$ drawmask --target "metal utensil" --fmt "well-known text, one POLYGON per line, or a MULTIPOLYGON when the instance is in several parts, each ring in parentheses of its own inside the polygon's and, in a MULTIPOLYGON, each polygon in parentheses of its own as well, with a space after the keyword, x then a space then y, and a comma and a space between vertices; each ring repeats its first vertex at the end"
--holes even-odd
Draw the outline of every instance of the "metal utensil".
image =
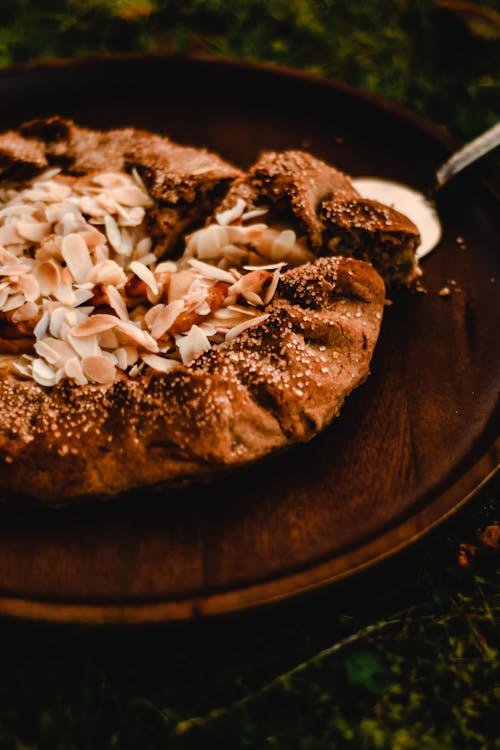
POLYGON ((452 154, 439 168, 436 173, 436 183, 434 188, 434 192, 441 189, 450 179, 500 145, 500 122, 499 122, 470 142, 466 144, 457 151, 452 154))

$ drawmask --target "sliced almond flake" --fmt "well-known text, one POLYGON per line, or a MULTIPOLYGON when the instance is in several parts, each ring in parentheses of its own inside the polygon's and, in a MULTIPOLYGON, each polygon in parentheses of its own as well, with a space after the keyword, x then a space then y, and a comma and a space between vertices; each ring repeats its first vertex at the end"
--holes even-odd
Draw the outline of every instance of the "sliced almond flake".
POLYGON ((31 266, 26 263, 16 263, 4 265, 0 267, 0 276, 17 276, 31 272, 31 266))
POLYGON ((53 260, 59 262, 62 258, 60 250, 60 243, 61 237, 52 234, 50 237, 43 241, 39 247, 35 251, 35 260, 42 262, 53 260))
POLYGON ((105 225, 106 233, 109 242, 115 251, 119 253, 121 245, 122 239, 120 230, 115 220, 110 214, 105 216, 105 225))
POLYGON ((124 347, 119 347, 114 349, 113 353, 116 359, 116 363, 118 368, 122 370, 126 370, 128 366, 128 359, 126 351, 124 347))
POLYGON ((203 321, 199 326, 204 332, 207 336, 208 337, 214 336, 218 331, 218 329, 211 323, 207 321, 203 321))
POLYGON ((64 216, 71 213, 79 214, 78 207, 68 202, 60 202, 62 203, 48 204, 45 208, 45 214, 47 221, 54 225, 57 222, 61 222, 64 216))
POLYGON ((43 386, 50 387, 55 385, 57 381, 56 371, 42 359, 36 357, 32 364, 31 370, 33 379, 39 384, 43 386))
POLYGON ((116 372, 116 366, 104 356, 92 356, 83 357, 82 362, 82 367, 84 375, 91 381, 101 384, 109 384, 113 382, 116 372))
POLYGON ((18 235, 16 228, 16 224, 10 223, 0 227, 0 244, 7 246, 14 244, 24 244, 25 240, 18 235))
MULTIPOLYGON (((273 245, 279 233, 276 229, 269 227, 258 237, 254 240, 253 245, 254 249, 257 251, 258 255, 256 255, 255 265, 259 264, 261 261, 260 255, 268 259, 275 258, 274 254, 272 252, 273 245)), ((281 260, 282 258, 279 252, 275 260, 281 260)), ((249 262, 253 264, 253 261, 249 262)))
POLYGON ((264 305, 263 299, 256 293, 250 290, 246 290, 241 293, 247 301, 251 304, 258 306, 264 305))
POLYGON ((147 189, 143 180, 136 167, 133 167, 131 171, 131 175, 134 181, 137 185, 143 192, 147 194, 147 189))
POLYGON ((287 251, 288 250, 292 250, 295 245, 296 241, 296 235, 294 231, 288 229, 280 232, 280 233, 273 243, 273 254, 281 250, 287 251))
POLYGON ((109 193, 105 192, 106 193, 99 193, 96 195, 96 199, 109 215, 116 215, 120 213, 121 207, 117 202, 117 201, 112 198, 109 193))
POLYGON ((32 370, 31 365, 26 365, 19 361, 14 361, 13 364, 14 368, 18 371, 18 373, 28 378, 32 379, 32 370))
POLYGON ((83 322, 83 321, 79 319, 78 314, 76 309, 70 309, 66 314, 65 319, 70 326, 75 326, 81 322, 83 322))
POLYGON ((77 325, 72 330, 72 335, 77 338, 84 338, 90 336, 94 336, 112 328, 116 327, 120 319, 113 315, 97 313, 99 314, 93 315, 77 325))
POLYGON ((211 225, 196 233, 196 250, 198 257, 202 260, 208 260, 216 258, 220 256, 222 248, 229 243, 227 229, 223 226, 215 225, 211 225))
POLYGON ((60 182, 52 181, 48 181, 46 184, 47 195, 47 199, 51 201, 63 201, 70 197, 72 190, 70 186, 60 182))
POLYGON ((71 326, 64 320, 61 325, 59 331, 59 336, 62 340, 67 341, 68 339, 69 334, 70 336, 72 326, 71 326))
POLYGON ((166 305, 165 305, 156 318, 151 329, 151 334, 154 339, 159 339, 164 333, 168 331, 184 308, 184 300, 176 300, 166 305))
POLYGON ((16 309, 22 306, 25 302, 25 298, 23 294, 14 294, 8 298, 7 302, 3 306, 3 312, 8 312, 16 309))
POLYGON ((83 214, 90 216, 97 219, 102 219, 106 214, 105 210, 93 197, 85 196, 81 198, 79 205, 83 214))
POLYGON ((247 244, 252 242, 259 238, 267 228, 267 224, 254 224, 245 227, 232 225, 227 227, 228 239, 228 243, 241 244, 247 244))
POLYGON ((47 191, 42 184, 35 188, 23 191, 24 197, 26 199, 35 202, 41 201, 45 201, 49 199, 49 195, 47 191))
POLYGON ((107 245, 97 245, 94 250, 94 264, 96 265, 105 262, 109 259, 109 251, 107 245))
POLYGON ((81 305, 86 302, 92 299, 93 295, 93 291, 85 288, 80 288, 74 291, 75 301, 75 305, 81 305))
POLYGON ((134 247, 131 235, 127 229, 123 228, 121 231, 121 241, 119 249, 117 251, 120 255, 127 256, 131 256, 134 247))
POLYGON ((176 273, 178 269, 176 263, 172 261, 166 261, 159 263, 155 269, 155 273, 176 273))
POLYGON ((206 300, 203 300, 195 309, 196 313, 202 316, 209 315, 211 311, 211 309, 206 300))
POLYGON ((216 220, 220 225, 224 226, 229 224, 241 217, 246 206, 246 202, 242 198, 238 198, 234 206, 227 210, 219 213, 215 215, 216 220))
POLYGON ((6 302, 9 296, 10 292, 10 288, 8 287, 6 288, 1 290, 0 293, 0 310, 2 310, 3 306, 6 302))
POLYGON ((51 350, 55 352, 58 358, 57 363, 63 367, 66 361, 74 356, 74 351, 70 344, 59 339, 47 337, 46 339, 42 339, 39 343, 43 342, 49 346, 51 350))
POLYGON ((153 205, 151 198, 136 185, 126 185, 128 186, 118 187, 110 190, 111 197, 122 205, 128 207, 149 207, 153 205))
POLYGON ((26 216, 30 216, 35 213, 38 209, 37 204, 32 204, 20 202, 5 206, 4 208, 0 209, 0 218, 5 218, 26 216))
POLYGON ((51 223, 33 222, 19 221, 16 225, 16 230, 20 237, 33 243, 40 242, 51 233, 51 223))
POLYGON ((19 261, 16 255, 8 251, 4 248, 0 246, 0 265, 9 265, 18 263, 19 261))
POLYGON ((144 322, 151 331, 151 329, 160 313, 161 313, 165 306, 166 305, 160 304, 156 304, 151 307, 144 315, 144 322))
POLYGON ((133 256, 134 260, 138 260, 145 256, 149 255, 152 249, 153 242, 150 237, 143 237, 137 244, 133 252, 133 256))
POLYGON ((176 336, 176 342, 183 364, 188 365, 197 357, 202 353, 211 347, 210 341, 204 331, 198 325, 193 325, 186 336, 176 336))
MULTIPOLYGON (((226 309, 236 313, 242 314, 246 316, 254 317, 256 312, 252 309, 239 305, 228 305, 226 309)), ((223 309, 225 308, 220 308, 223 309)))
POLYGON ((61 247, 62 255, 73 277, 77 283, 83 283, 86 279, 92 269, 92 262, 88 248, 82 236, 78 234, 73 233, 63 238, 61 247))
POLYGON ((106 259, 95 265, 87 278, 94 283, 102 283, 117 286, 119 286, 126 283, 127 277, 123 269, 113 260, 106 259))
POLYGON ((113 353, 108 351, 101 351, 101 356, 105 357, 107 359, 115 366, 117 365, 117 359, 113 353))
POLYGON ((90 229, 92 230, 83 231, 80 233, 90 251, 94 251, 97 246, 102 245, 106 243, 106 236, 102 233, 95 229, 90 229))
POLYGON ((111 328, 99 334, 99 346, 103 349, 113 350, 119 347, 119 342, 117 337, 115 333, 111 328))
POLYGON ((128 209, 122 209, 119 214, 118 220, 118 224, 123 227, 136 227, 141 225, 145 217, 146 213, 144 208, 138 206, 128 209))
POLYGON ((138 352, 136 347, 128 346, 120 347, 125 351, 127 358, 127 366, 131 366, 135 365, 139 357, 138 352))
POLYGON ((124 335, 134 343, 147 350, 154 353, 158 352, 158 344, 147 332, 139 328, 131 322, 122 321, 117 319, 117 323, 116 327, 118 331, 124 335))
POLYGON ((128 321, 129 317, 126 304, 124 300, 118 291, 112 284, 106 286, 106 290, 110 306, 114 309, 120 319, 123 320, 128 321))
POLYGON ((25 297, 28 302, 33 302, 39 298, 40 294, 40 286, 35 276, 30 274, 26 274, 19 277, 18 284, 19 288, 21 289, 25 297))
POLYGON ((129 372, 129 377, 133 379, 137 377, 143 368, 144 364, 144 363, 141 362, 134 365, 129 372))
POLYGON ((206 263, 193 258, 188 260, 189 265, 200 273, 205 277, 222 281, 225 281, 231 284, 234 282, 234 277, 228 272, 206 263))
POLYGON ((263 314, 252 319, 244 321, 230 329, 226 334, 225 340, 228 342, 233 340, 245 330, 255 325, 257 325, 265 321, 269 316, 269 314, 263 314))
POLYGON ((99 356, 102 354, 97 335, 81 338, 75 337, 72 329, 67 335, 67 340, 74 350, 80 357, 91 356, 99 356))
POLYGON ((92 182, 95 184, 105 188, 115 188, 131 184, 131 179, 125 174, 117 172, 101 172, 96 174, 92 175, 92 182))
MULTIPOLYGON (((233 305, 226 307, 222 307, 217 310, 212 314, 211 318, 217 321, 232 320, 235 316, 233 311, 234 307, 233 305)), ((248 308, 244 308, 248 311, 247 315, 255 316, 255 311, 248 308)))
POLYGON ((142 361, 150 367, 155 370, 159 372, 166 372, 180 366, 180 362, 176 360, 162 357, 157 355, 150 354, 150 355, 142 355, 142 361))
POLYGON ((231 263, 242 263, 244 259, 248 259, 248 253, 247 249, 240 248, 233 244, 226 244, 222 249, 223 259, 225 259, 231 263))
POLYGON ((61 168, 57 167, 53 167, 48 169, 44 172, 38 176, 34 184, 43 183, 43 182, 51 180, 57 175, 61 172, 61 168))
POLYGON ((37 354, 47 362, 52 365, 58 365, 60 357, 58 353, 49 343, 55 339, 44 340, 36 341, 34 347, 37 354))
POLYGON ((251 220, 259 217, 268 213, 269 209, 266 207, 259 207, 242 214, 241 218, 243 222, 251 220))
POLYGON ((140 258, 140 262, 144 264, 145 266, 149 266, 156 263, 157 261, 157 257, 153 254, 155 253, 148 253, 147 255, 143 256, 140 258))
POLYGON ((279 262, 266 265, 245 265, 243 270, 253 271, 268 270, 272 270, 279 269, 287 265, 287 263, 283 261, 279 262))
POLYGON ((64 305, 73 306, 76 304, 76 298, 72 286, 70 282, 62 283, 62 282, 53 290, 53 294, 59 302, 60 302, 64 305))
POLYGON ((81 217, 74 214, 74 213, 67 211, 62 217, 59 225, 56 226, 56 232, 59 228, 59 233, 65 236, 75 232, 81 225, 81 217))
POLYGON ((17 309, 12 316, 12 322, 16 323, 24 321, 30 321, 36 319, 38 315, 39 310, 38 305, 32 301, 28 301, 17 309))
POLYGON ((232 264, 234 264, 234 261, 231 261, 224 257, 217 261, 217 266, 223 270, 229 271, 232 264))
POLYGON ((35 327, 33 332, 35 337, 38 338, 44 337, 48 329, 49 321, 49 311, 45 310, 42 315, 40 319, 35 327))
POLYGON ((146 267, 142 262, 138 261, 132 261, 129 265, 129 269, 145 283, 148 288, 152 291, 154 295, 158 295, 159 291, 157 282, 151 270, 146 267))
POLYGON ((263 297, 263 302, 265 306, 270 302, 274 295, 276 291, 279 282, 280 276, 280 266, 274 271, 272 280, 263 297))
POLYGON ((68 378, 76 381, 80 385, 86 385, 88 381, 84 374, 81 362, 78 357, 72 357, 66 361, 64 367, 64 371, 68 378))

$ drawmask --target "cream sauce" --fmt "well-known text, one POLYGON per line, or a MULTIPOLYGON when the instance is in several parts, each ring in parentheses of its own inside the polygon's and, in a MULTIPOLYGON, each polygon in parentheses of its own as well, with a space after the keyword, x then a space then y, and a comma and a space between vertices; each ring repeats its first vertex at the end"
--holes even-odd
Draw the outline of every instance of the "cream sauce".
POLYGON ((414 189, 402 184, 379 178, 365 177, 352 179, 354 187, 362 197, 378 201, 392 207, 409 218, 417 227, 421 235, 421 243, 417 250, 417 258, 420 259, 432 251, 440 241, 442 234, 442 228, 437 212, 423 194, 414 189))

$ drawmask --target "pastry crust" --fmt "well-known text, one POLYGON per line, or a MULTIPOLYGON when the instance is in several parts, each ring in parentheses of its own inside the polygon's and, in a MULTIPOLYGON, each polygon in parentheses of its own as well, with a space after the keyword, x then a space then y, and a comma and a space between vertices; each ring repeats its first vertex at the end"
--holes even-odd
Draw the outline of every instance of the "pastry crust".
POLYGON ((214 348, 198 357, 192 365, 161 374, 148 370, 134 380, 124 376, 110 386, 77 386, 64 380, 51 389, 18 378, 9 363, 0 372, 0 401, 2 413, 0 433, 1 488, 4 499, 54 507, 89 498, 104 499, 145 484, 162 488, 205 479, 244 466, 295 443, 311 439, 337 415, 347 395, 365 380, 380 327, 385 294, 382 280, 369 264, 345 258, 324 258, 284 273, 265 322, 248 329, 229 344, 214 348))
MULTIPOLYGON (((298 442, 310 440, 336 417, 347 395, 366 379, 381 323, 385 294, 384 282, 369 263, 345 257, 323 257, 283 273, 273 299, 263 310, 268 318, 196 357, 193 362, 161 373, 147 366, 133 379, 125 370, 117 372, 115 381, 102 385, 63 379, 50 387, 22 377, 14 364, 15 354, 23 351, 30 338, 5 340, 0 365, 0 500, 56 507, 88 499, 107 499, 141 486, 161 489, 213 478, 250 464, 298 442)), ((104 171, 138 171, 156 205, 146 214, 156 253, 166 256, 174 251, 179 237, 192 227, 211 222, 217 212, 232 208, 239 197, 245 199, 247 211, 267 205, 271 225, 292 227, 307 239, 307 257, 323 254, 333 237, 353 231, 345 225, 346 216, 376 244, 379 232, 398 234, 400 245, 416 235, 406 219, 390 209, 371 206, 368 219, 362 202, 346 175, 303 152, 267 153, 245 174, 208 151, 175 145, 169 139, 131 128, 102 132, 78 127, 70 121, 55 117, 24 124, 18 133, 0 135, 0 174, 10 181, 51 166, 62 166, 66 174, 87 176, 104 171)), ((411 277, 413 265, 396 274, 399 280, 411 277)), ((101 311, 101 318, 115 314, 109 306, 101 311)), ((5 337, 10 320, 3 321, 5 337)))

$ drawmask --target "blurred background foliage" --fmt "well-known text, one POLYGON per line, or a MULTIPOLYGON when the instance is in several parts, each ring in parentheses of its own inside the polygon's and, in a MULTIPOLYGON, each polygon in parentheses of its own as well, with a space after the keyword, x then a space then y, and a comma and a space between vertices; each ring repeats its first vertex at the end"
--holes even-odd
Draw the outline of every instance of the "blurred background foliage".
POLYGON ((500 114, 500 0, 479 0, 475 4, 456 0, 241 0, 234 2, 217 0, 0 0, 0 65, 7 65, 46 58, 113 52, 207 53, 247 59, 264 60, 326 74, 395 99, 426 116, 447 126, 458 136, 471 137, 497 120, 500 114))

